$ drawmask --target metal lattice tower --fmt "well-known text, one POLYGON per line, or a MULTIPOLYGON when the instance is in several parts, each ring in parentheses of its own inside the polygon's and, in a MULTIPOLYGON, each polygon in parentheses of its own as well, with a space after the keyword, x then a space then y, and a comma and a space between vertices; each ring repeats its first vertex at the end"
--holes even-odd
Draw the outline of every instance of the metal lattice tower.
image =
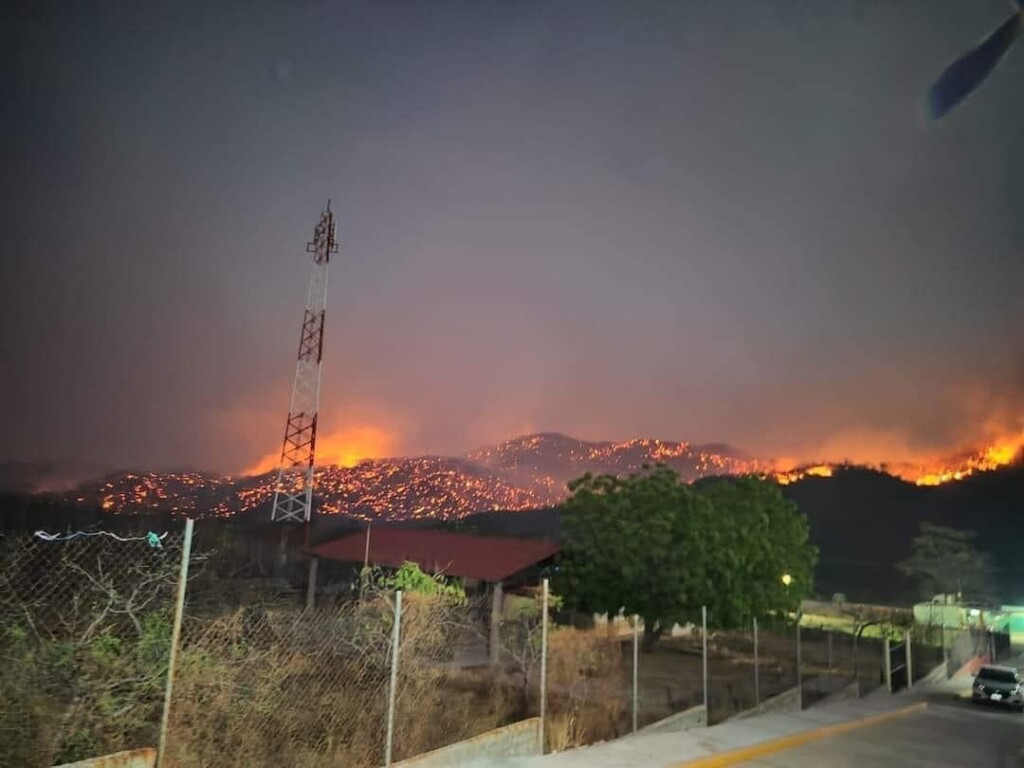
POLYGON ((311 517, 316 436, 324 326, 330 256, 339 250, 335 239, 335 223, 329 200, 327 210, 322 213, 306 252, 313 253, 313 264, 306 307, 301 331, 297 363, 281 457, 276 479, 272 512, 272 521, 309 521, 311 517))

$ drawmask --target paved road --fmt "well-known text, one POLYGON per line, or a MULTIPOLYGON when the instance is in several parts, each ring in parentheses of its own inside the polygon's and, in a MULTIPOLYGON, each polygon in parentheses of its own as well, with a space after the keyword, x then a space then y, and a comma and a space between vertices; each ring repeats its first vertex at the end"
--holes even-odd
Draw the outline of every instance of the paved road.
POLYGON ((929 697, 929 708, 922 712, 847 733, 828 737, 740 764, 746 766, 781 768, 807 768, 825 766, 840 768, 940 767, 991 766, 995 768, 1024 768, 1024 715, 971 704, 954 696, 947 696, 940 700, 929 697))

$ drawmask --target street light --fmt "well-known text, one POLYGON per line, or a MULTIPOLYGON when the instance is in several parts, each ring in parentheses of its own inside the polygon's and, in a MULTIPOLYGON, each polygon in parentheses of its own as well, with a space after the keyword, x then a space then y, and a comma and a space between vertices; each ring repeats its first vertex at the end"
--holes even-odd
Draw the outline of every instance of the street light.
POLYGON ((792 582, 792 576, 788 573, 782 574, 781 580, 784 586, 789 587, 792 582))

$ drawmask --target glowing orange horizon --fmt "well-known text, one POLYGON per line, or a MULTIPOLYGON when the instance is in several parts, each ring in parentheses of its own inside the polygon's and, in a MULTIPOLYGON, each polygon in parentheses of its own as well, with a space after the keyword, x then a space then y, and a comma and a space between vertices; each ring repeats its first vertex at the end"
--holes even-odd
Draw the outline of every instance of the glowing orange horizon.
MULTIPOLYGON (((856 464, 883 469, 890 474, 920 486, 935 486, 964 479, 980 472, 994 470, 1012 463, 1024 454, 1024 430, 1018 433, 1004 436, 979 449, 964 452, 954 457, 928 459, 919 463, 905 462, 894 465, 884 461, 872 462, 850 462, 856 464)), ((835 469, 843 464, 839 462, 810 464, 799 466, 791 459, 775 462, 775 469, 769 473, 780 484, 787 485, 808 476, 831 477, 835 469)))
MULTIPOLYGON (((379 427, 364 425, 350 428, 324 435, 317 435, 316 452, 316 466, 330 466, 353 467, 363 460, 383 458, 394 455, 395 437, 379 427)), ((265 454, 257 463, 243 471, 243 475, 251 476, 265 473, 277 469, 280 459, 280 450, 265 454)))

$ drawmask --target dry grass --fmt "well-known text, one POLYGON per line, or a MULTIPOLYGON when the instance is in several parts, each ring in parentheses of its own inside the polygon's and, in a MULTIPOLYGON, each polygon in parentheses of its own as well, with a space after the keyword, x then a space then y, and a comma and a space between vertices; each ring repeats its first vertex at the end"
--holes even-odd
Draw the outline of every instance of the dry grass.
POLYGON ((568 627, 555 629, 549 636, 548 653, 548 695, 547 746, 550 751, 559 751, 586 744, 614 738, 624 731, 628 700, 622 695, 626 684, 620 641, 609 631, 583 630, 568 627))

